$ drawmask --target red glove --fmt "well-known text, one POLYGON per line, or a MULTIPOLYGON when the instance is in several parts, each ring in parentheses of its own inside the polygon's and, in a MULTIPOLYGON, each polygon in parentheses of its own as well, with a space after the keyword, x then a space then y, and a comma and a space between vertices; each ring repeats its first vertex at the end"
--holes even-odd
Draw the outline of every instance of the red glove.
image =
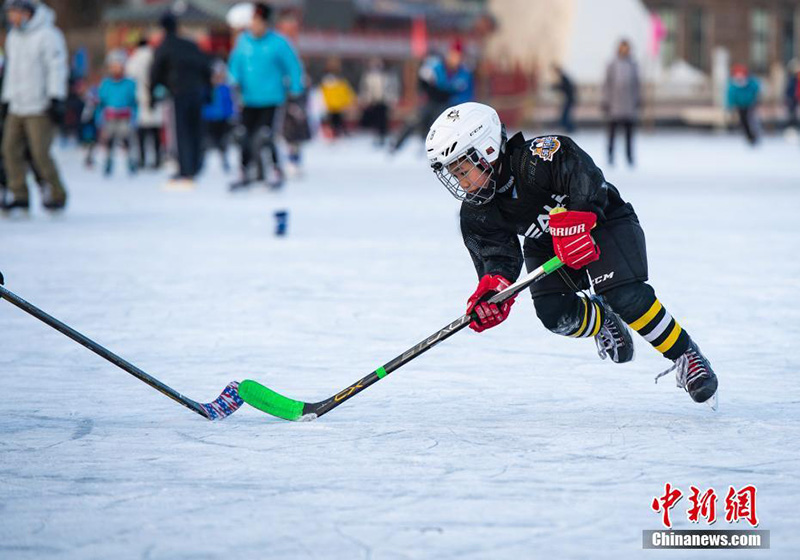
POLYGON ((486 275, 481 278, 477 288, 468 301, 467 315, 475 311, 479 319, 470 323, 470 328, 478 333, 498 325, 506 319, 514 302, 516 295, 500 304, 488 303, 488 299, 511 285, 507 279, 500 275, 486 275))
POLYGON ((568 266, 574 269, 578 269, 590 263, 599 259, 600 251, 590 234, 591 229, 596 225, 597 217, 593 212, 571 211, 563 211, 550 214, 549 230, 552 237, 556 256, 568 266))

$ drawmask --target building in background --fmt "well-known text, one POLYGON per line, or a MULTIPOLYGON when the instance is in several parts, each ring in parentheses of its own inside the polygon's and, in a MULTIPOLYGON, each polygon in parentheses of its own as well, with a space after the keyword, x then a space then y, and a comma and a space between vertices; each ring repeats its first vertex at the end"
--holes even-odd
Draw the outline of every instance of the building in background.
POLYGON ((800 56, 800 0, 603 0, 561 0, 556 3, 544 0, 488 0, 489 11, 497 21, 497 31, 490 39, 486 55, 489 60, 503 60, 505 65, 518 65, 536 77, 532 81, 541 85, 526 109, 526 120, 545 125, 556 121, 557 115, 557 98, 546 85, 555 79, 547 70, 552 62, 558 63, 575 77, 580 90, 577 120, 596 123, 599 119, 599 86, 606 63, 612 56, 617 42, 622 38, 630 39, 645 82, 644 117, 645 123, 719 125, 725 121, 723 91, 732 62, 747 64, 765 83, 763 115, 766 121, 778 122, 783 119, 782 94, 785 82, 787 62, 800 56))
MULTIPOLYGON (((556 79, 549 68, 556 62, 575 78, 580 95, 575 117, 584 124, 600 122, 599 93, 604 71, 620 38, 630 39, 645 82, 644 122, 710 125, 723 122, 722 93, 732 63, 746 63, 764 84, 764 115, 767 121, 780 121, 787 62, 800 56, 800 0, 522 0, 271 0, 278 12, 295 11, 304 22, 296 42, 313 80, 320 76, 329 55, 342 58, 344 76, 357 84, 369 58, 379 56, 403 81, 401 110, 415 106, 417 67, 427 50, 444 50, 454 38, 463 39, 467 56, 477 67, 477 98, 495 104, 506 120, 548 126, 558 120, 558 97, 548 86, 556 79)), ((84 49, 91 68, 100 68, 106 49, 134 45, 145 31, 156 30, 159 17, 168 8, 183 10, 182 22, 206 50, 217 52, 229 49, 233 40, 225 23, 226 12, 238 0, 46 0, 56 11, 72 53, 84 49)))
POLYGON ((746 65, 756 74, 767 76, 775 65, 784 66, 791 60, 800 56, 800 44, 797 37, 800 32, 800 0, 644 0, 644 5, 658 15, 664 27, 665 36, 662 42, 661 60, 666 65, 682 60, 707 73, 712 71, 713 49, 721 47, 727 50, 732 62, 746 65))
MULTIPOLYGON (((298 13, 302 20, 302 28, 295 41, 312 80, 320 78, 330 56, 342 59, 344 76, 352 83, 358 83, 369 59, 380 56, 402 79, 403 86, 402 107, 412 107, 415 103, 418 64, 429 49, 437 49, 443 52, 456 37, 465 40, 469 52, 478 53, 480 40, 491 27, 483 0, 271 0, 272 4, 278 14, 289 11, 298 13)), ((141 0, 125 2, 106 10, 103 17, 106 27, 106 48, 113 48, 133 44, 146 31, 156 29, 156 23, 164 10, 173 9, 181 13, 181 25, 207 50, 217 52, 231 49, 233 39, 224 19, 227 12, 238 0, 141 0)))
POLYGON ((692 75, 698 99, 683 109, 685 122, 720 124, 721 109, 724 105, 724 90, 732 64, 743 64, 760 79, 764 87, 762 117, 768 122, 779 123, 785 119, 783 97, 790 62, 800 57, 800 0, 739 0, 735 2, 723 0, 643 0, 644 4, 655 14, 662 29, 657 68, 662 69, 666 75, 692 75))

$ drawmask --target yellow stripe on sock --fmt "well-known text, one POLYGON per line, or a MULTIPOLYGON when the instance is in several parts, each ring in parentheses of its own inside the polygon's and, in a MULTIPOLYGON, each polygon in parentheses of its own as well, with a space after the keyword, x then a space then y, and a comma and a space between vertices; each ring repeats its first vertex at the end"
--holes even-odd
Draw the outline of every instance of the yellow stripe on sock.
POLYGON ((654 348, 663 354, 670 349, 674 345, 678 338, 682 330, 682 329, 676 321, 675 325, 669 335, 664 342, 654 348))
POLYGON ((650 309, 643 315, 638 319, 632 323, 630 323, 630 327, 635 330, 638 331, 646 326, 658 313, 662 308, 661 303, 656 299, 650 309))
POLYGON ((586 300, 582 299, 584 306, 584 316, 583 321, 580 328, 574 333, 568 336, 575 337, 580 337, 582 333, 586 327, 586 325, 588 318, 588 308, 586 300))
POLYGON ((595 327, 592 333, 586 336, 590 336, 592 337, 597 335, 599 331, 602 324, 601 315, 601 311, 598 305, 593 302, 596 310, 595 321, 595 327))

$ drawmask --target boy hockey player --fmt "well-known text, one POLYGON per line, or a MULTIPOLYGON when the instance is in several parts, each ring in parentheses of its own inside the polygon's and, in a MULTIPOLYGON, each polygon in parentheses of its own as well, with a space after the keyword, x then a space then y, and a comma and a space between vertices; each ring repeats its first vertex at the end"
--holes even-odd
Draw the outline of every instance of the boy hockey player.
POLYGON ((546 328, 557 334, 574 337, 595 337, 600 356, 621 364, 633 359, 633 341, 626 323, 674 364, 658 378, 675 369, 678 386, 686 390, 694 401, 715 403, 718 382, 710 364, 686 331, 672 318, 649 284, 644 235, 632 206, 621 198, 619 191, 605 180, 602 172, 578 145, 567 136, 549 136, 526 140, 520 132, 507 141, 504 128, 494 108, 476 103, 466 103, 446 109, 433 124, 426 139, 427 157, 436 176, 455 197, 461 201, 461 232, 480 279, 477 289, 468 300, 467 313, 476 312, 478 319, 469 326, 477 332, 496 326, 507 318, 514 299, 495 305, 486 300, 515 281, 524 261, 528 270, 536 269, 555 254, 568 266, 534 284, 531 289, 537 315, 546 328), (596 295, 577 294, 593 286, 596 295), (518 236, 526 238, 521 247, 518 236))

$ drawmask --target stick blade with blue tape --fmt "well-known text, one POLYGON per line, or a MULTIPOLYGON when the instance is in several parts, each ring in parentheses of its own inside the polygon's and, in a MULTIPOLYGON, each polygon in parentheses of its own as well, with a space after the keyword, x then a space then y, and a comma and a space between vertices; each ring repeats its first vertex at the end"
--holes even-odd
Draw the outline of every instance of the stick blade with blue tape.
POLYGON ((201 405, 205 411, 210 420, 221 420, 226 418, 238 410, 244 402, 239 394, 239 382, 234 381, 229 383, 217 399, 210 403, 201 405))

